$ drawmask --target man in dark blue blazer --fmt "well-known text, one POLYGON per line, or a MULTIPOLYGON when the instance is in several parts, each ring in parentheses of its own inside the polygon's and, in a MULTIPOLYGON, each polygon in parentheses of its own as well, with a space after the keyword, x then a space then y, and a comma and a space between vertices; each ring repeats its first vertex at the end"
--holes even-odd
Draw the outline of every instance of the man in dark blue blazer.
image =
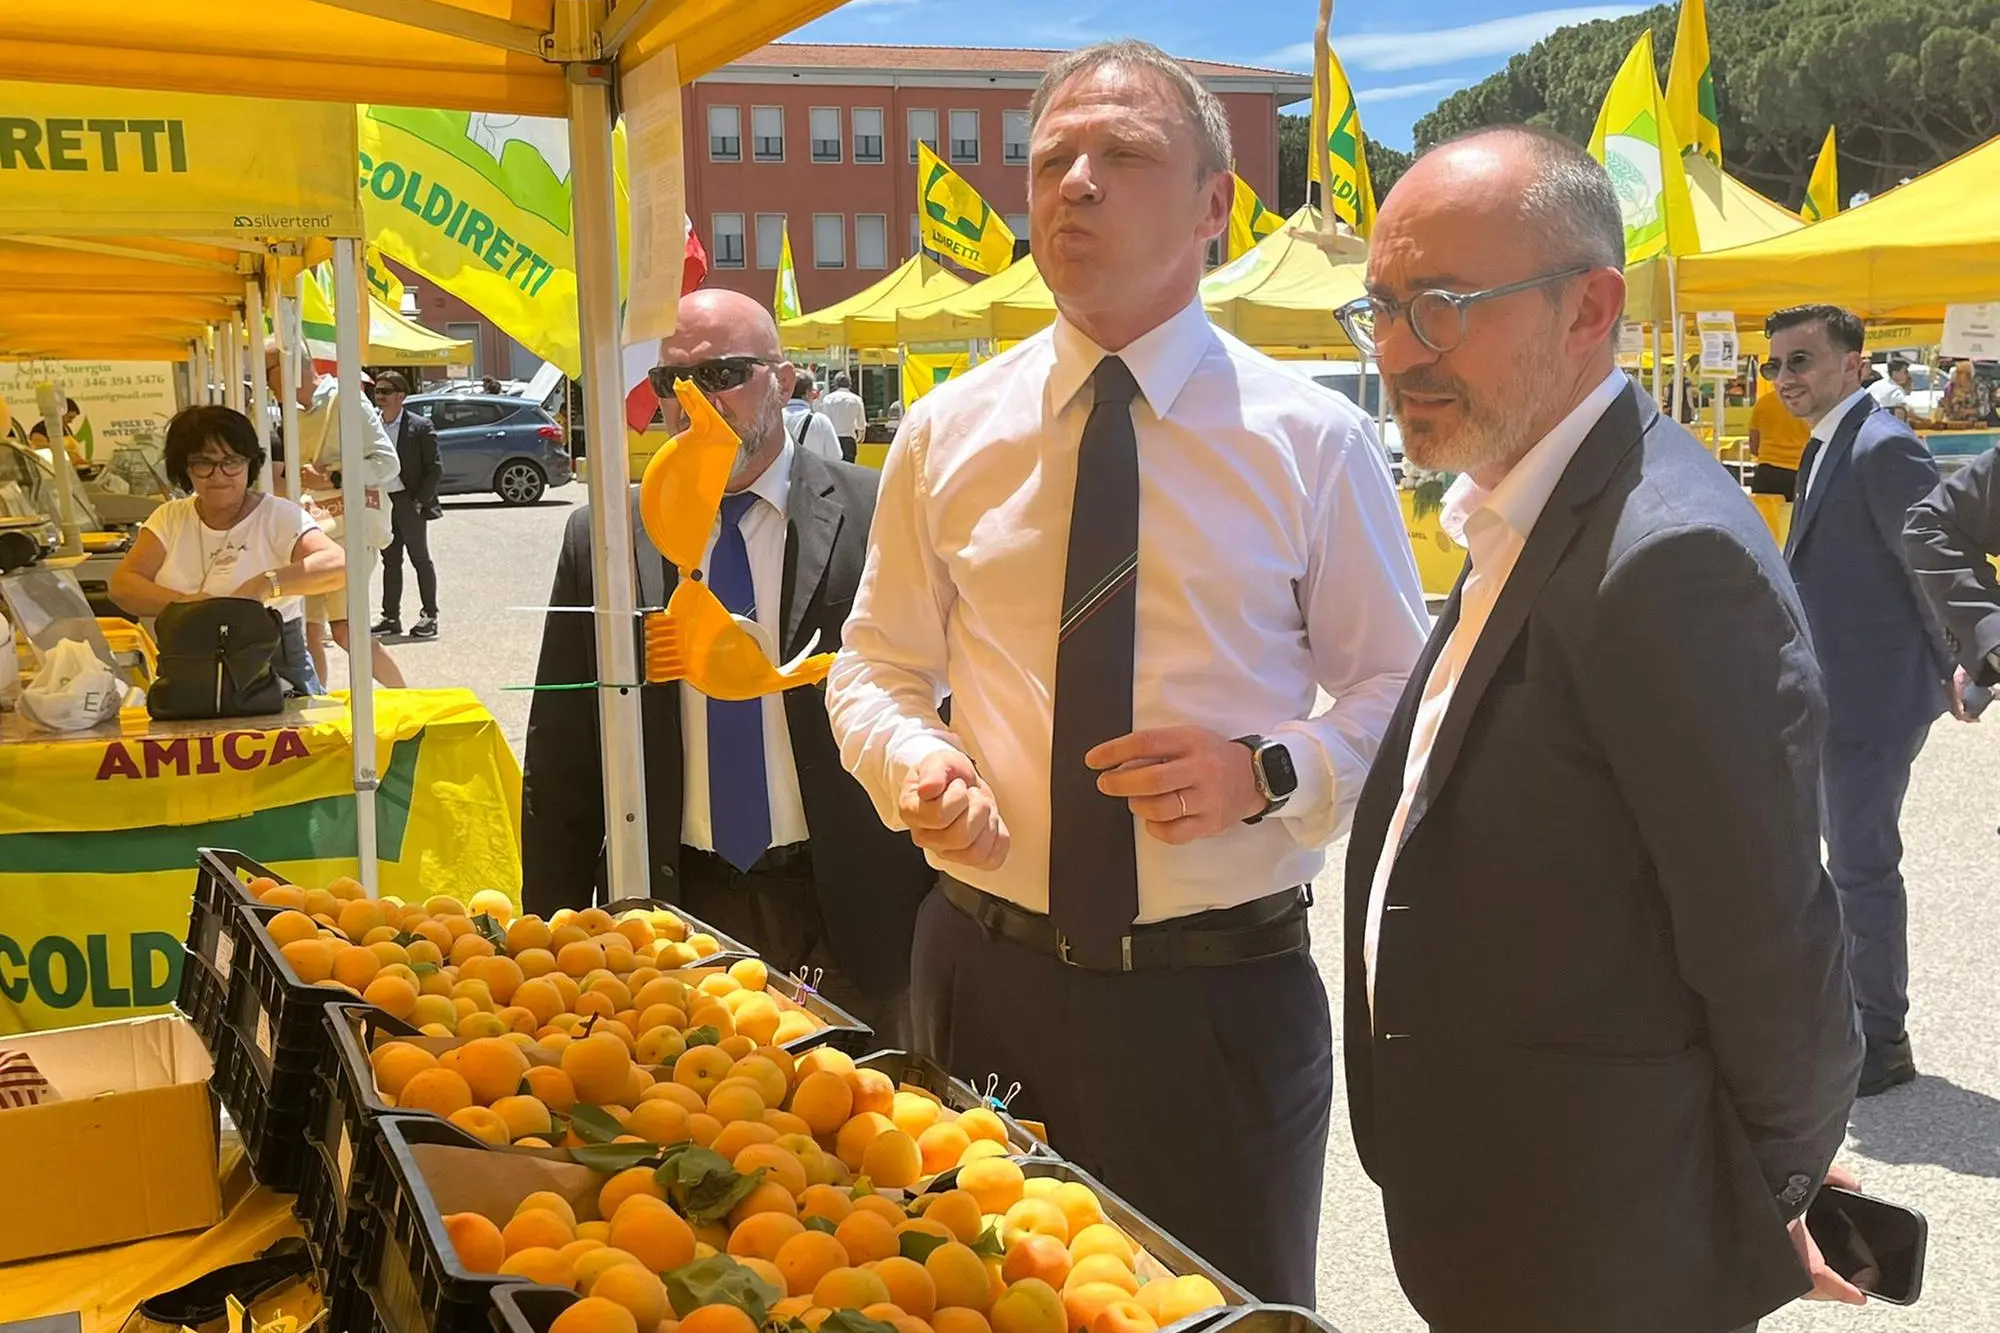
POLYGON ((1863 387, 1863 324, 1852 312, 1826 304, 1780 310, 1765 322, 1772 349, 1763 369, 1790 412, 1812 425, 1785 553, 1805 607, 1829 697, 1829 733, 1822 760, 1822 799, 1830 873, 1840 895, 1851 976, 1867 1050, 1857 1096, 1871 1096, 1916 1077, 1905 1022, 1908 1006, 1907 918, 1899 818, 1912 767, 1934 719, 1949 708, 1958 713, 1950 655, 1906 559, 1903 537, 1906 516, 1939 482, 1929 451, 1898 417, 1881 409, 1863 387))

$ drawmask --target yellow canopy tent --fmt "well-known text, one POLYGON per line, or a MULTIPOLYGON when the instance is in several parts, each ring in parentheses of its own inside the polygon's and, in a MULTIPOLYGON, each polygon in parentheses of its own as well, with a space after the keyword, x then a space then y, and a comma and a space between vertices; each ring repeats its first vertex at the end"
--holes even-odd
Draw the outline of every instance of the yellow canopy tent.
POLYGON ((1684 257, 1678 268, 1683 308, 1725 309, 1758 315, 1800 303, 1827 302, 1845 306, 1870 319, 1937 320, 1948 303, 1991 301, 2000 288, 2000 184, 2000 137, 1864 204, 1806 228, 1735 249, 1684 257))
POLYGON ((1331 312, 1365 293, 1365 264, 1336 262, 1303 231, 1318 231, 1319 213, 1308 206, 1293 214, 1281 227, 1236 260, 1208 274, 1202 284, 1202 299, 1213 323, 1268 354, 1298 358, 1359 357, 1331 312))
POLYGON ((1053 323, 1055 313, 1054 299, 1030 256, 1015 262, 1001 272, 949 295, 907 307, 896 316, 897 341, 905 344, 1022 339, 1053 323))
MULTIPOLYGON (((1682 159, 1703 254, 1747 245, 1803 229, 1802 219, 1732 177, 1700 155, 1690 155, 1682 159)), ((1646 322, 1670 319, 1668 276, 1671 266, 1663 255, 1626 268, 1628 294, 1626 319, 1646 322)), ((1692 256, 1682 256, 1677 262, 1682 276, 1692 256)), ((1680 307, 1684 316, 1694 309, 1685 298, 1680 307)))
POLYGON ((896 318, 900 310, 965 290, 969 284, 932 259, 920 254, 911 258, 883 278, 845 300, 780 324, 782 346, 791 349, 818 351, 834 348, 893 348, 898 344, 896 318))
MULTIPOLYGON (((618 259, 611 143, 614 99, 622 84, 628 113, 637 106, 656 119, 652 133, 672 129, 661 119, 682 101, 678 90, 646 78, 670 52, 681 86, 837 7, 841 0, 446 0, 213 0, 194 5, 134 6, 127 0, 11 0, 0 45, 0 77, 108 86, 563 116, 569 124, 573 218, 587 428, 594 439, 615 437, 623 420, 618 259)), ((597 657, 604 682, 640 680, 637 638, 629 629, 636 608, 626 455, 610 449, 590 469, 592 532, 597 560, 597 657)), ((622 684, 600 694, 610 895, 642 894, 649 881, 638 692, 622 684)), ((651 229, 678 237, 679 217, 648 215, 651 229)), ((353 651, 366 656, 365 615, 353 651)), ((358 258, 343 248, 338 263, 358 267, 358 258)))
POLYGON ((364 357, 370 364, 404 366, 450 365, 467 366, 474 362, 474 348, 469 340, 454 339, 435 332, 406 317, 371 295, 370 302, 369 340, 364 357))

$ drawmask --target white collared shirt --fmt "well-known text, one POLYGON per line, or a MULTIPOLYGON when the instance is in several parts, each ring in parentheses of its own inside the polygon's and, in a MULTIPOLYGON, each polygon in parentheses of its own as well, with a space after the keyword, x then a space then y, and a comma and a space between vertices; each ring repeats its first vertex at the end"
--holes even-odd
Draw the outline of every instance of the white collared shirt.
MULTIPOLYGON (((1277 817, 1175 847, 1135 829, 1140 921, 1156 921, 1243 903, 1311 880, 1352 806, 1429 625, 1406 530, 1372 422, 1343 397, 1304 380, 1211 325, 1198 300, 1118 353, 1142 392, 1133 404, 1141 489, 1133 712, 1138 730, 1190 723, 1225 736, 1265 734, 1286 742, 1300 787, 1277 817), (1330 711, 1313 716, 1321 687, 1336 700, 1330 711)), ((933 862, 976 887, 1039 913, 1048 910, 1052 723, 1057 640, 1081 434, 1091 406, 1087 382, 1105 353, 1064 318, 1052 328, 924 396, 906 416, 885 466, 867 564, 828 689, 828 708, 844 759, 892 828, 906 774, 927 755, 955 747, 978 763, 1011 834, 1011 854, 997 871, 933 862), (951 695, 951 727, 936 711, 951 695)))
MULTIPOLYGON (((758 626, 769 633, 767 648, 774 665, 781 663, 784 620, 783 588, 788 506, 794 449, 788 438, 778 456, 749 489, 763 501, 750 506, 740 523, 750 563, 758 626)), ((781 847, 808 840, 808 830, 782 692, 763 696, 763 738, 773 846, 781 847)), ((680 691, 684 770, 683 845, 706 851, 714 851, 707 740, 708 698, 684 682, 680 691)), ((721 523, 719 516, 701 561, 701 575, 706 581, 721 523)))
POLYGON ((1439 526, 1470 553, 1471 568, 1460 591, 1459 617, 1430 672, 1413 725, 1399 802, 1389 825, 1370 889, 1362 956, 1372 1010, 1377 969, 1377 952, 1388 884, 1416 794, 1421 787, 1431 750, 1460 678, 1492 610, 1555 487, 1589 433, 1628 383, 1623 371, 1614 371, 1530 450, 1492 490, 1480 486, 1469 473, 1460 474, 1446 492, 1439 526))
POLYGON ((866 411, 861 397, 850 390, 837 389, 825 395, 820 404, 821 413, 829 420, 838 436, 859 439, 866 427, 866 411))
POLYGON ((793 398, 786 401, 783 410, 784 426, 789 439, 811 453, 827 461, 842 461, 843 456, 834 427, 827 417, 802 400, 793 398))
POLYGON ((1828 450, 1827 446, 1847 414, 1862 399, 1871 396, 1866 386, 1857 389, 1845 397, 1813 427, 1809 438, 1820 441, 1820 447, 1814 454, 1813 466, 1797 496, 1797 505, 1803 505, 1828 450))

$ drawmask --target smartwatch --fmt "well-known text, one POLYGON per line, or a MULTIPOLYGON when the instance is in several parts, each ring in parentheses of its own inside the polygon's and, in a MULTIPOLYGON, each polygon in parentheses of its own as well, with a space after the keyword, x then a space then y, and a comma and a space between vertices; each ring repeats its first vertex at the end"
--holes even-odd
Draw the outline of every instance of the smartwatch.
POLYGON ((1283 808, 1298 786, 1297 773, 1288 747, 1281 741, 1255 735, 1248 735, 1233 739, 1250 750, 1254 780, 1266 804, 1259 812, 1242 822, 1254 825, 1283 808))

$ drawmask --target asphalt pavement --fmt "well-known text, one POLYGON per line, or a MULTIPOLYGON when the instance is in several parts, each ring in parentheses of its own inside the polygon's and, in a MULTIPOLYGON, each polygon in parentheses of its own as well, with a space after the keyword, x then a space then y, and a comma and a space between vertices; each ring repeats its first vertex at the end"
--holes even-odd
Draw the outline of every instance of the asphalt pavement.
MULTIPOLYGON (((1917 764, 1903 822, 1910 901, 1912 1036, 1921 1076, 1915 1083, 1856 1105, 1841 1162, 1858 1175, 1867 1191, 1921 1209, 1930 1221, 1929 1263, 1923 1298, 1914 1308, 1793 1305, 1763 1321, 1765 1333, 1964 1333, 2000 1329, 2000 831, 2000 709, 1975 727, 1941 720, 1917 764)), ((512 608, 546 605, 563 524, 586 491, 572 484, 525 510, 474 497, 445 499, 445 517, 431 525, 431 544, 440 574, 443 634, 433 642, 396 641, 391 648, 413 686, 470 686, 496 715, 519 755, 531 696, 514 688, 532 683, 543 617, 512 608)), ((1344 1088, 1336 1087, 1321 1233, 1320 1311, 1345 1333, 1421 1333, 1424 1328, 1394 1282, 1376 1192, 1358 1166, 1345 1120, 1344 1088)), ((1340 989, 1342 842, 1334 847, 1315 891, 1314 951, 1337 1006, 1340 989)), ((414 579, 406 579, 405 625, 415 618, 414 579)), ((345 687, 344 663, 333 649, 335 688, 345 687)))

